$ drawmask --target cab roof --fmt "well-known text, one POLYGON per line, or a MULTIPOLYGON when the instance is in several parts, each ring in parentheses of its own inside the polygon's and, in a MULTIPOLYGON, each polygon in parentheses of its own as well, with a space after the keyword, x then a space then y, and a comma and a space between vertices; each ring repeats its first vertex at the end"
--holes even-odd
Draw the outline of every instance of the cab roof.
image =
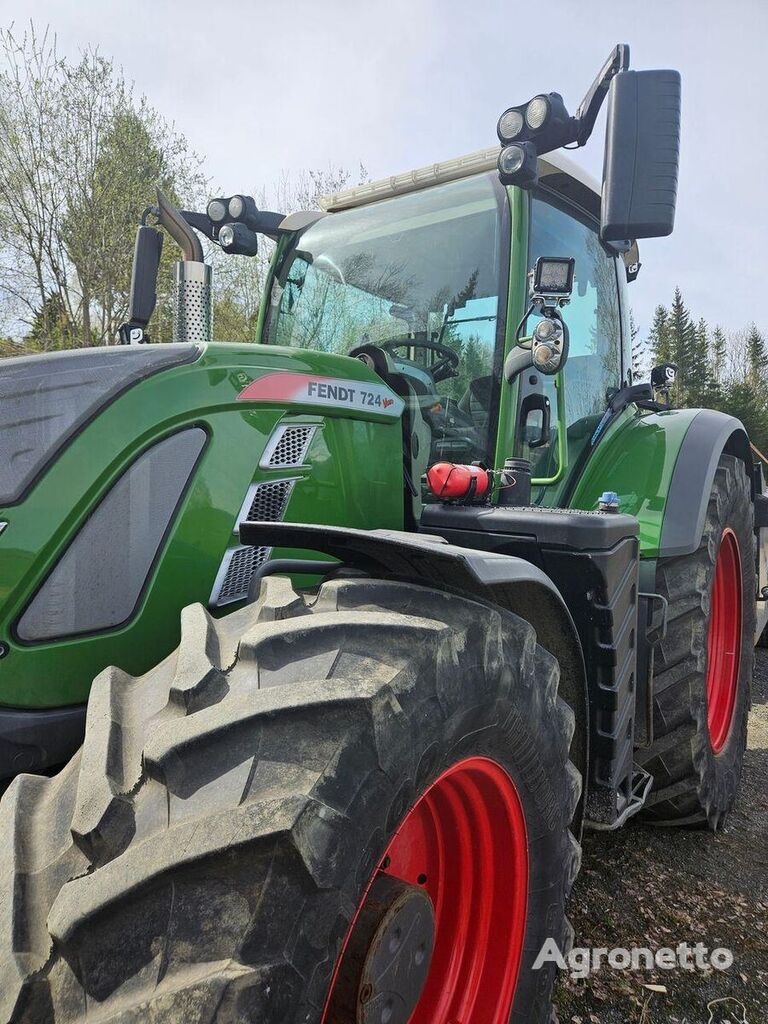
MULTIPOLYGON (((321 209, 330 213, 364 205, 402 194, 421 190, 434 185, 459 179, 496 169, 500 149, 499 144, 459 157, 367 183, 322 197, 319 204, 321 209)), ((600 218, 600 184, 580 166, 559 152, 554 152, 538 159, 540 183, 564 198, 574 202, 595 218, 600 218)))

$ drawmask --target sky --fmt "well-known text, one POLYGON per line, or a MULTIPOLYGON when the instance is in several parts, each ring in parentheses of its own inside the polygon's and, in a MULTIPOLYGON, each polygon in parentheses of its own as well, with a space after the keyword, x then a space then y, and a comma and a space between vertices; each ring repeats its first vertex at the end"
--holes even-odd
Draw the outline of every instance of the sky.
MULTIPOLYGON (((754 320, 768 332, 763 275, 768 272, 764 241, 768 224, 768 127, 765 66, 768 35, 768 0, 579 0, 547 0, 539 4, 491 0, 314 0, 185 0, 26 0, 18 6, 0 0, 0 23, 50 25, 67 56, 91 44, 116 61, 135 85, 205 159, 206 172, 226 193, 255 192, 277 180, 282 170, 363 164, 374 179, 494 144, 499 112, 540 92, 559 91, 572 113, 616 42, 629 42, 633 69, 676 67, 683 76, 683 116, 681 165, 675 233, 669 238, 641 243, 642 270, 630 293, 638 324, 645 333, 657 302, 669 302, 677 284, 695 315, 735 330, 754 320)), ((602 169, 603 119, 586 147, 572 156, 599 178, 602 169)))

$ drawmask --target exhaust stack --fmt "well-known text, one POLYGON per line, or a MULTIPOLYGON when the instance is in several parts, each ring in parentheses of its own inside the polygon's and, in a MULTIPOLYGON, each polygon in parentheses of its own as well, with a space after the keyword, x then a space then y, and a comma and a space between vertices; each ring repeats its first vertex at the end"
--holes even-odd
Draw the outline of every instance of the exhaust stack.
POLYGON ((166 229, 182 251, 183 259, 174 266, 174 297, 173 342, 208 343, 212 338, 212 268, 204 262, 201 241, 181 214, 158 188, 157 194, 160 225, 166 229))

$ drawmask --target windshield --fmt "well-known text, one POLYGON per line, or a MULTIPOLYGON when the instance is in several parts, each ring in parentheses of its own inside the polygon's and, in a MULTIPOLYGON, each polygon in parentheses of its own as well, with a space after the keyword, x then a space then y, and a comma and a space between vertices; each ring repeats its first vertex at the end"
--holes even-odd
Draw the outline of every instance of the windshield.
POLYGON ((504 194, 493 175, 483 174, 323 217, 303 233, 277 273, 273 284, 266 336, 269 343, 347 354, 366 344, 385 352, 396 372, 405 378, 432 430, 432 455, 438 457, 484 458, 489 446, 489 419, 495 392, 495 354, 500 291, 505 282, 503 245, 504 194))

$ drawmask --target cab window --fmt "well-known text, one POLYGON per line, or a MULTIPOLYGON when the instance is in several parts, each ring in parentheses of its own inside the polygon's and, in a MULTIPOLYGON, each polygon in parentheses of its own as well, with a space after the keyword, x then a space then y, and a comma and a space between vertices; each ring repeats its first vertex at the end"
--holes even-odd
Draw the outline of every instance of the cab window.
POLYGON ((423 436, 422 461, 446 459, 467 462, 490 457, 499 384, 496 355, 507 270, 505 219, 508 209, 496 175, 482 174, 328 215, 306 229, 284 260, 273 281, 266 339, 270 343, 344 354, 359 354, 361 347, 380 350, 403 385, 411 422, 423 436))
MULTIPOLYGON (((543 392, 550 402, 551 414, 550 436, 547 443, 539 446, 540 432, 536 423, 521 423, 524 456, 531 460, 533 478, 543 481, 536 496, 541 504, 555 504, 577 459, 588 443, 605 410, 609 394, 622 384, 622 330, 615 258, 606 253, 600 243, 596 225, 542 197, 532 198, 530 234, 530 267, 541 256, 570 256, 575 258, 574 285, 570 303, 562 310, 570 334, 570 354, 563 372, 556 377, 526 374, 521 389, 521 401, 532 391, 543 392)), ((532 318, 529 329, 536 324, 532 318)))

